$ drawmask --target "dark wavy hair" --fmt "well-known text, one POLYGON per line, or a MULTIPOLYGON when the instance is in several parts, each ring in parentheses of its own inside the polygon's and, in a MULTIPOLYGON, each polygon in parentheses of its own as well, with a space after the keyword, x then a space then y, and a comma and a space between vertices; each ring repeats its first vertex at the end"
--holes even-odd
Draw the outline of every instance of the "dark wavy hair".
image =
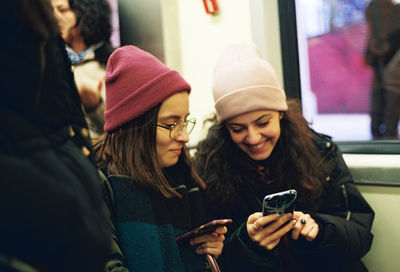
MULTIPOLYGON (((132 177, 132 181, 139 186, 152 189, 159 192, 166 197, 170 198, 175 196, 180 197, 181 195, 174 190, 170 185, 167 179, 166 174, 160 166, 156 149, 156 136, 157 120, 158 114, 161 104, 160 104, 133 120, 121 126, 110 132, 106 132, 98 138, 94 139, 94 143, 93 147, 97 161, 97 167, 100 169, 106 169, 109 175, 119 175, 132 177)), ((184 146, 183 150, 178 162, 180 169, 187 172, 201 188, 205 189, 205 184, 194 170, 192 161, 186 146, 184 146)))
POLYGON ((273 181, 272 190, 279 191, 293 188, 297 190, 299 203, 304 205, 318 200, 322 193, 322 185, 320 178, 323 170, 321 166, 322 156, 313 140, 312 132, 302 115, 298 101, 288 101, 289 110, 284 113, 280 123, 281 127, 281 135, 271 155, 264 163, 268 173, 262 173, 258 170, 261 162, 254 161, 233 142, 224 123, 219 124, 215 117, 209 120, 215 123, 210 127, 207 137, 199 143, 194 159, 194 165, 197 172, 207 185, 206 201, 209 207, 217 209, 221 204, 229 207, 234 205, 238 197, 241 186, 245 184, 257 188, 261 184, 266 184, 266 179, 273 181))
POLYGON ((96 44, 100 42, 109 42, 111 35, 112 31, 111 20, 111 9, 109 4, 107 0, 69 0, 70 7, 75 13, 77 17, 77 25, 80 25, 81 29, 81 33, 84 39, 86 46, 90 46, 96 44))

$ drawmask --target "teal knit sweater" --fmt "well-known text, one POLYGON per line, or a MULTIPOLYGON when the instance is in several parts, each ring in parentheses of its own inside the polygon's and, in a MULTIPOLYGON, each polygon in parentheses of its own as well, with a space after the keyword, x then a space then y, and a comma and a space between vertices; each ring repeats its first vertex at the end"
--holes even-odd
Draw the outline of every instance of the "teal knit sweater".
POLYGON ((166 170, 172 185, 183 197, 167 199, 157 192, 136 186, 129 177, 113 176, 108 177, 114 196, 114 204, 112 208, 113 222, 116 229, 119 245, 125 257, 125 265, 131 271, 169 271, 173 272, 196 271, 206 270, 206 261, 203 255, 196 254, 193 248, 186 243, 179 243, 175 242, 176 237, 206 222, 208 218, 206 216, 201 193, 191 178, 182 171, 181 167, 173 167, 166 170))

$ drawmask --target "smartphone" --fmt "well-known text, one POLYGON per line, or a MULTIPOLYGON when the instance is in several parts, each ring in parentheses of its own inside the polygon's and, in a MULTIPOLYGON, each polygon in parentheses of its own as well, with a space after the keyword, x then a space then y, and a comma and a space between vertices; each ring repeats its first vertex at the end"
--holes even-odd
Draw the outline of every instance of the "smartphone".
POLYGON ((295 206, 297 195, 297 191, 293 189, 285 191, 284 191, 277 193, 268 195, 264 197, 263 202, 262 208, 262 212, 264 216, 272 214, 278 214, 293 213, 295 206))
POLYGON ((192 239, 192 238, 200 236, 206 234, 210 234, 217 228, 221 226, 225 226, 227 224, 232 223, 232 219, 218 219, 209 222, 186 233, 176 238, 176 241, 179 242, 192 239))

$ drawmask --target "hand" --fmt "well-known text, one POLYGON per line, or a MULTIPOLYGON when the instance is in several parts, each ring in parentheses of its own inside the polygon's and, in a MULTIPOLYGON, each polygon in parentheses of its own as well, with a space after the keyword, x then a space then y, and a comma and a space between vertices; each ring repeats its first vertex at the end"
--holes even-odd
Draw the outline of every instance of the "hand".
POLYGON ((59 31, 60 29, 62 39, 68 44, 71 44, 72 41, 77 34, 78 34, 76 30, 77 19, 74 11, 69 6, 65 7, 55 7, 53 8, 55 17, 58 23, 59 31))
POLYGON ((98 81, 96 86, 90 86, 90 84, 81 83, 80 86, 76 86, 78 87, 78 91, 81 99, 81 102, 85 110, 85 111, 90 112, 90 111, 95 109, 99 104, 101 100, 101 93, 103 81, 102 79, 98 81))
POLYGON ((300 235, 304 237, 307 241, 311 241, 315 239, 319 231, 319 227, 317 223, 315 221, 309 214, 305 214, 301 212, 297 211, 295 211, 293 215, 294 219, 296 219, 297 222, 294 227, 292 231, 292 239, 297 240, 299 236, 300 235))
POLYGON ((223 242, 225 239, 225 235, 223 235, 227 232, 227 228, 224 226, 220 227, 218 227, 213 233, 209 234, 205 234, 201 236, 194 238, 190 240, 190 245, 195 247, 195 250, 197 254, 210 254, 214 256, 216 259, 220 255, 221 255, 223 247, 223 242))
POLYGON ((259 245, 269 250, 274 249, 279 243, 282 236, 283 236, 291 230, 296 222, 296 220, 292 220, 292 214, 286 214, 282 215, 274 214, 266 216, 262 216, 262 213, 258 212, 249 216, 247 222, 247 231, 251 239, 259 245))

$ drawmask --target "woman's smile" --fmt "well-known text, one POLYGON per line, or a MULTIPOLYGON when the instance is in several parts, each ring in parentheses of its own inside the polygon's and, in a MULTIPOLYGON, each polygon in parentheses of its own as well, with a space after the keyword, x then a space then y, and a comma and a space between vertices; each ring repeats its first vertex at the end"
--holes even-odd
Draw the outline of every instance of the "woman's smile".
POLYGON ((264 152, 265 147, 268 140, 265 141, 257 145, 247 145, 250 152, 255 153, 260 153, 264 152))

